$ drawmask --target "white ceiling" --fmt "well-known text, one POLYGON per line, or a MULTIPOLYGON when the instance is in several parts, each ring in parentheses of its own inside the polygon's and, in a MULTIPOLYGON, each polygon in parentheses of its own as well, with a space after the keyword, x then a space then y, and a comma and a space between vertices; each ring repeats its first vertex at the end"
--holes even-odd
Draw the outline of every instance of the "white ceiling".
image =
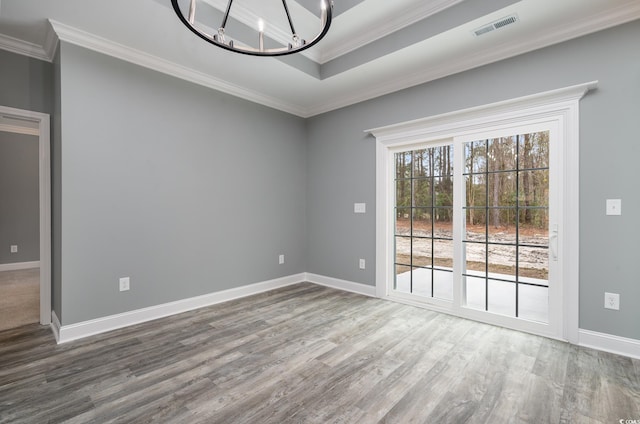
MULTIPOLYGON (((334 0, 334 19, 328 35, 301 57, 271 58, 246 56, 228 52, 199 39, 178 21, 168 0, 0 0, 0 47, 50 61, 55 38, 50 30, 52 26, 60 39, 190 80, 203 85, 301 116, 307 117, 442 77, 640 18, 640 0, 334 0), (474 36, 473 30, 512 14, 517 16, 519 22, 479 37, 474 36)), ((283 36, 287 21, 278 17, 282 8, 280 0, 236 0, 232 9, 250 28, 256 15, 266 20, 266 35, 276 40, 283 36), (261 4, 253 15, 251 4, 261 4)), ((309 11, 314 3, 308 0, 288 0, 298 32, 310 31, 307 26, 319 25, 319 20, 309 11)), ((219 9, 225 8, 226 0, 199 0, 219 9)))

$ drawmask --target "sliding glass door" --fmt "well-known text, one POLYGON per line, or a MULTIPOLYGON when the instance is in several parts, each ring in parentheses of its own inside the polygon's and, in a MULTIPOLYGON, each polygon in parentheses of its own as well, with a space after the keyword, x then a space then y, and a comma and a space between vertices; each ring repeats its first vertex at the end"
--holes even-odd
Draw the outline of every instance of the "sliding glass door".
POLYGON ((393 210, 393 264, 392 296, 418 303, 430 303, 449 310, 465 310, 472 315, 484 314, 543 324, 549 324, 551 299, 550 285, 554 283, 551 261, 555 259, 554 248, 556 206, 552 187, 558 171, 549 166, 555 134, 545 123, 505 129, 489 134, 478 133, 394 149, 391 156, 393 163, 393 202, 387 206, 393 210))

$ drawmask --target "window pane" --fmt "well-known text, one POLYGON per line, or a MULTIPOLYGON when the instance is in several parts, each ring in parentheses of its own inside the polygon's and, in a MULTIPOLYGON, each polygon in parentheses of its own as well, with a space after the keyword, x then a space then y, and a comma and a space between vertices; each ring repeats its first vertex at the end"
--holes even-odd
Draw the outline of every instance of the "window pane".
POLYGON ((549 291, 548 287, 543 287, 529 286, 520 284, 518 291, 518 316, 521 318, 539 322, 548 323, 548 297, 549 291))
POLYGON ((520 135, 519 154, 519 169, 546 168, 550 167, 548 159, 549 155, 549 131, 520 135))
POLYGON ((411 200, 411 180, 397 180, 396 183, 396 197, 395 201, 397 207, 412 207, 411 200))
POLYGON ((485 310, 486 298, 486 280, 483 278, 466 276, 462 278, 464 278, 466 298, 466 306, 470 308, 481 310, 485 310))
POLYGON ((486 228, 485 224, 486 220, 486 210, 482 209, 469 208, 471 209, 466 209, 466 215, 465 236, 465 240, 478 241, 486 241, 486 228))
POLYGON ((503 279, 512 281, 516 280, 516 246, 489 245, 489 277, 499 279, 503 279))
POLYGON ((413 165, 414 163, 413 176, 415 178, 432 177, 432 171, 430 163, 430 158, 429 149, 421 149, 413 152, 413 165))
POLYGON ((396 179, 411 178, 411 170, 412 156, 411 152, 401 152, 395 154, 396 179))
POLYGON ((449 240, 434 240, 433 266, 446 269, 452 269, 453 265, 453 241, 449 240))
POLYGON ((466 176, 466 206, 471 207, 483 207, 487 205, 486 192, 487 189, 486 184, 486 175, 483 174, 481 175, 466 176))
POLYGON ((494 139, 490 139, 488 143, 487 163, 488 171, 501 171, 505 170, 507 171, 516 169, 516 149, 515 136, 510 137, 506 137, 494 139))
POLYGON ((434 237, 451 239, 453 236, 453 208, 440 208, 434 210, 434 237))
POLYGON ((448 145, 446 146, 442 146, 431 148, 433 152, 433 176, 453 176, 453 146, 448 145))
POLYGON ((525 208, 520 210, 519 237, 520 244, 531 244, 544 246, 548 246, 548 232, 549 224, 548 209, 525 208))
POLYGON ((398 264, 410 265, 411 247, 411 237, 401 237, 395 236, 395 263, 398 264))
POLYGON ((515 290, 516 284, 512 283, 488 279, 488 310, 493 313, 515 317, 515 303, 516 297, 515 290))
POLYGON ((453 206, 453 179, 450 177, 439 177, 433 179, 434 189, 434 196, 435 206, 453 206))
POLYGON ((518 173, 514 171, 510 172, 504 172, 488 174, 488 205, 491 207, 515 207, 518 201, 517 196, 516 178, 518 173))
POLYGON ((465 273, 476 276, 486 276, 486 245, 479 243, 464 243, 465 257, 465 273))
POLYGON ((424 207, 432 207, 432 202, 431 179, 427 178, 428 179, 417 179, 413 180, 414 205, 411 206, 424 207))
POLYGON ((411 263, 415 266, 426 267, 432 267, 432 239, 428 238, 420 238, 412 237, 412 256, 413 262, 411 263))
POLYGON ((444 271, 438 270, 433 270, 433 277, 434 281, 433 286, 433 297, 436 298, 452 301, 453 299, 453 272, 444 271))
POLYGON ((432 215, 432 208, 414 208, 413 211, 413 231, 412 235, 419 237, 431 237, 432 233, 432 223, 431 219, 432 215))
POLYGON ((411 268, 407 266, 396 265, 396 273, 394 289, 406 293, 410 293, 411 283, 411 268))
POLYGON ((432 270, 423 268, 412 268, 413 280, 413 289, 411 293, 427 297, 431 297, 431 288, 432 270))
POLYGON ((490 223, 488 227, 488 238, 490 242, 507 243, 516 244, 516 208, 494 208, 489 210, 490 219, 490 223), (494 225, 497 221, 498 225, 494 225))
POLYGON ((549 170, 537 170, 535 171, 524 171, 519 173, 520 177, 519 188, 519 205, 523 207, 532 206, 548 206, 549 182, 549 170))
POLYGON ((410 235, 411 227, 411 223, 409 218, 409 214, 411 209, 408 208, 404 209, 396 209, 395 232, 396 235, 410 235))
POLYGON ((530 282, 536 284, 548 285, 549 262, 548 257, 549 251, 545 248, 539 248, 519 247, 519 277, 520 281, 530 282))
POLYGON ((486 143, 483 139, 482 141, 477 141, 465 143, 465 167, 464 174, 486 172, 486 143))

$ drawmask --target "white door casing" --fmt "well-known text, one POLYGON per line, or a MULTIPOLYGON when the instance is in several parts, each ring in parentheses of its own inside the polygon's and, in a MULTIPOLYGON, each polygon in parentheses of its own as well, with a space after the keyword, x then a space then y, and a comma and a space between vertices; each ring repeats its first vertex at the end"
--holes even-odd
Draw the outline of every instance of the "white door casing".
MULTIPOLYGON (((579 221, 578 207, 579 197, 579 100, 590 90, 598 86, 596 81, 500 102, 369 130, 376 140, 376 292, 379 297, 425 307, 447 313, 546 336, 578 343, 579 221), (556 148, 550 155, 550 170, 554 176, 553 185, 550 189, 550 198, 556 207, 549 220, 553 230, 557 229, 557 236, 550 244, 557 245, 557 261, 550 260, 550 277, 561 283, 550 288, 549 325, 491 314, 462 307, 462 284, 455 284, 453 303, 430 298, 428 302, 417 302, 409 296, 402 296, 392 290, 393 278, 393 235, 394 219, 392 211, 394 176, 393 156, 394 152, 445 141, 454 143, 454 150, 465 141, 508 134, 523 128, 533 130, 548 130, 556 148)), ((454 202, 454 222, 461 222, 462 200, 459 195, 454 202)), ((455 269, 462 259, 462 249, 454 250, 454 275, 460 275, 455 269)), ((454 154, 455 166, 461 169, 463 162, 462 154, 454 154)), ((454 238, 460 240, 459 225, 454 225, 454 238)), ((462 178, 454 178, 454 184, 462 184, 462 178)))

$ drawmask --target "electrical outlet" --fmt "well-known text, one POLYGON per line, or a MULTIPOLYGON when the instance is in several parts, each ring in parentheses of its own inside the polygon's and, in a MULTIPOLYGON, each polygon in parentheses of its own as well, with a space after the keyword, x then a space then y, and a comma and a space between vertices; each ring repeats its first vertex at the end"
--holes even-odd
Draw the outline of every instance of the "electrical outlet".
POLYGON ((366 203, 354 203, 354 213, 358 213, 362 214, 366 213, 366 203))
POLYGON ((363 270, 365 269, 365 259, 359 259, 359 268, 363 270))
POLYGON ((17 253, 18 251, 18 246, 16 245, 11 245, 10 248, 10 252, 13 253, 17 253))
POLYGON ((619 294, 615 293, 609 293, 605 292, 604 300, 604 307, 607 309, 619 310, 620 308, 620 303, 619 294))
POLYGON ((280 254, 279 257, 279 264, 284 264, 284 254, 280 254))
POLYGON ((130 277, 123 277, 119 279, 119 290, 122 291, 128 291, 130 288, 130 277))
POLYGON ((606 202, 606 215, 621 215, 621 199, 607 199, 606 202))

